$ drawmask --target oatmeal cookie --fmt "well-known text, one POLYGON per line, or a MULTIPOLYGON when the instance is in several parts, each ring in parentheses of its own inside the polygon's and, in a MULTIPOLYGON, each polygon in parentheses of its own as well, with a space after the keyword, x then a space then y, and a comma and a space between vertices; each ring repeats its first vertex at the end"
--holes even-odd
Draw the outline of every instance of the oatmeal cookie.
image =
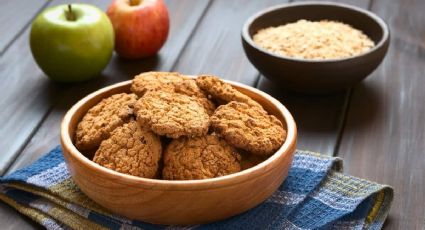
POLYGON ((211 116, 214 112, 216 108, 215 104, 212 101, 205 97, 206 98, 198 97, 193 98, 200 104, 202 105, 209 116, 211 116))
POLYGON ((141 97, 148 91, 159 91, 184 94, 195 98, 202 104, 207 111, 210 116, 216 108, 213 102, 207 98, 207 96, 204 91, 201 90, 193 79, 175 72, 147 72, 137 75, 132 82, 131 91, 141 97))
POLYGON ((164 135, 170 138, 177 138, 181 136, 187 136, 191 137, 204 135, 208 132, 209 124, 209 117, 203 106, 196 100, 189 96, 182 94, 157 91, 149 91, 135 103, 135 111, 137 118, 137 120, 142 127, 149 127, 154 132, 160 135, 164 135))
POLYGON ((223 101, 227 103, 231 101, 236 101, 248 104, 248 105, 253 106, 261 107, 261 105, 246 95, 240 92, 229 84, 221 80, 215 76, 205 75, 201 75, 196 78, 196 82, 199 87, 210 95, 214 98, 218 100, 223 101))
POLYGON ((207 97, 206 93, 197 85, 194 79, 184 76, 182 76, 181 81, 177 82, 174 83, 174 92, 187 95, 196 97, 205 98, 207 97))
POLYGON ((194 97, 205 109, 208 114, 208 115, 212 115, 216 108, 215 104, 210 100, 208 98, 205 92, 201 90, 193 79, 189 79, 179 82, 177 82, 174 86, 174 92, 194 97))
POLYGON ((286 133, 280 121, 274 115, 268 115, 266 111, 260 107, 250 106, 247 104, 233 101, 227 104, 219 106, 211 117, 211 126, 213 130, 223 137, 230 144, 234 146, 258 155, 269 155, 274 153, 283 143, 286 137, 286 133))
POLYGON ((140 97, 141 97, 148 91, 159 91, 174 92, 174 84, 183 81, 183 77, 179 73, 173 72, 146 72, 136 76, 133 80, 131 87, 131 91, 140 97))
POLYGON ((173 140, 168 146, 164 152, 164 158, 163 179, 174 180, 180 180, 203 179, 218 177, 238 172, 241 170, 240 161, 241 157, 236 150, 222 139, 214 135, 205 136, 194 138, 187 138, 185 137, 173 140))
POLYGON ((133 113, 133 107, 137 100, 137 96, 133 94, 120 93, 122 94, 116 94, 104 99, 96 105, 90 109, 88 111, 79 123, 76 131, 75 140, 76 147, 81 150, 86 150, 96 148, 101 142, 103 140, 109 137, 111 132, 116 128, 129 120, 133 113))
POLYGON ((136 121, 133 120, 115 129, 112 133, 110 137, 102 142, 99 148, 96 152, 93 161, 102 166, 126 174, 147 178, 155 178, 158 174, 158 165, 162 152, 162 148, 160 138, 152 132, 141 128, 136 121))

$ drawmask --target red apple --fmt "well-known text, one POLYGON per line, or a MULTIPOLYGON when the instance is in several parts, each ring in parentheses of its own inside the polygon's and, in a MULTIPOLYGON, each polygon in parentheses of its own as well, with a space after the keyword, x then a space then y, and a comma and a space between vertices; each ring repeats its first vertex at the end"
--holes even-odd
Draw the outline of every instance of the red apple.
POLYGON ((107 13, 113 25, 115 32, 115 49, 118 54, 123 57, 132 59, 143 58, 156 54, 166 41, 169 30, 169 20, 168 11, 163 0, 114 0, 108 8, 107 13))

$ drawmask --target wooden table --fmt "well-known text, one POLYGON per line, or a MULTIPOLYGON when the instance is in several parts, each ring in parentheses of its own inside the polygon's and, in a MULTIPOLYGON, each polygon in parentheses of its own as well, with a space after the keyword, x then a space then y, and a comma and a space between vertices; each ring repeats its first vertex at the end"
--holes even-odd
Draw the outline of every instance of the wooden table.
MULTIPOLYGON (((257 87, 282 101, 294 115, 299 128, 299 149, 306 149, 344 158, 345 173, 394 186, 395 197, 389 217, 385 224, 386 229, 425 229, 425 24, 425 0, 347 0, 343 1, 375 12, 389 24, 391 32, 391 42, 389 51, 383 63, 369 78, 354 88, 338 94, 323 96, 308 96, 285 92, 265 79, 247 60, 241 46, 240 33, 244 21, 252 14, 266 7, 285 2, 281 0, 248 1, 240 0, 181 0, 177 1, 167 0, 171 19, 171 29, 168 41, 157 56, 139 61, 127 61, 114 56, 100 78, 84 83, 73 85, 58 85, 48 80, 37 66, 30 53, 28 38, 31 20, 45 8, 67 2, 62 0, 37 1, 19 0, 2 0, 0 7, 0 124, 0 175, 4 175, 29 164, 59 143, 59 123, 67 109, 86 94, 110 84, 130 79, 137 73, 150 70, 177 71, 188 74, 209 73, 257 87)), ((2 229, 39 228, 34 223, 4 204, 0 202, 0 220, 2 229)), ((110 0, 89 0, 88 2, 105 10, 110 0)))

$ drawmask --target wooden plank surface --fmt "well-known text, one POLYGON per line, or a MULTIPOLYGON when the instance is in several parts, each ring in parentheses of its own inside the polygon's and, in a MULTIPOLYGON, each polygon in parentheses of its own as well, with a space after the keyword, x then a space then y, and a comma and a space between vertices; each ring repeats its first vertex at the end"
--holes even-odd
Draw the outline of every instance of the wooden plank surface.
POLYGON ((254 85, 258 79, 258 72, 249 62, 244 53, 241 43, 241 39, 240 35, 243 24, 252 14, 264 8, 281 3, 286 1, 278 0, 246 1, 241 0, 215 0, 199 25, 196 31, 182 54, 179 58, 174 70, 184 73, 191 74, 208 73, 217 75, 223 78, 241 82, 250 85, 254 85))
POLYGON ((20 229, 18 230, 35 229, 44 229, 43 227, 30 219, 26 216, 20 214, 14 209, 5 203, 1 202, 0 203, 0 221, 2 225, 1 229, 8 230, 13 230, 20 229))
POLYGON ((43 9, 48 2, 47 0, 32 1, 30 2, 26 0, 2 0, 0 10, 0 29, 1 33, 0 40, 0 57, 4 52, 5 50, 14 40, 29 24, 32 19, 37 15, 39 11, 43 9))
MULTIPOLYGON (((342 124, 346 110, 350 94, 348 90, 343 92, 330 95, 305 95, 286 91, 279 88, 279 85, 274 84, 262 75, 257 86, 260 89, 279 99, 289 110, 292 114, 297 123, 298 133, 298 139, 297 148, 317 152, 328 155, 334 155, 338 147, 342 128, 342 124)), ((370 0, 345 0, 340 2, 357 6, 363 8, 369 8, 370 0)))
POLYGON ((376 0, 371 8, 388 23, 391 29, 391 37, 390 48, 385 60, 376 72, 361 85, 354 89, 339 154, 344 160, 345 171, 353 175, 391 185, 395 190, 395 197, 385 229, 425 229, 425 154, 425 92, 423 88, 425 84, 425 48, 424 44, 425 34, 425 16, 423 12, 425 8, 425 2, 420 0, 400 1, 394 1, 376 0))
MULTIPOLYGON (((366 9, 369 9, 371 2, 371 0, 337 0, 333 2, 335 2, 347 4, 352 5, 366 9)), ((306 1, 304 2, 311 1, 312 0, 296 0, 293 2, 301 2, 306 1)), ((323 2, 330 2, 327 0, 316 0, 314 1, 323 2)))
POLYGON ((15 154, 20 150, 27 139, 36 128, 54 102, 55 98, 51 96, 58 93, 58 86, 44 77, 40 69, 37 67, 29 49, 28 38, 29 34, 27 30, 24 34, 18 38, 0 59, 0 74, 2 82, 0 85, 0 121, 2 125, 0 136, 0 148, 3 152, 0 156, 0 176, 14 158, 15 154))

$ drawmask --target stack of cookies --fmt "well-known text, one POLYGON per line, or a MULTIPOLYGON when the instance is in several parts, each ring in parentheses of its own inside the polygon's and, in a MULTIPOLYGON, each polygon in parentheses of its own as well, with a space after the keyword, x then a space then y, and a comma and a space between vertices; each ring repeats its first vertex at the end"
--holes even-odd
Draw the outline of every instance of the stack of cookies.
POLYGON ((131 86, 131 94, 124 93, 116 94, 104 99, 88 111, 78 125, 75 135, 75 145, 82 153, 94 152, 93 161, 102 166, 119 172, 139 177, 172 180, 187 180, 212 178, 235 173, 259 163, 274 153, 283 143, 286 137, 286 132, 279 120, 265 111, 260 104, 214 76, 201 75, 194 79, 177 73, 163 72, 146 72, 135 77, 131 86))

